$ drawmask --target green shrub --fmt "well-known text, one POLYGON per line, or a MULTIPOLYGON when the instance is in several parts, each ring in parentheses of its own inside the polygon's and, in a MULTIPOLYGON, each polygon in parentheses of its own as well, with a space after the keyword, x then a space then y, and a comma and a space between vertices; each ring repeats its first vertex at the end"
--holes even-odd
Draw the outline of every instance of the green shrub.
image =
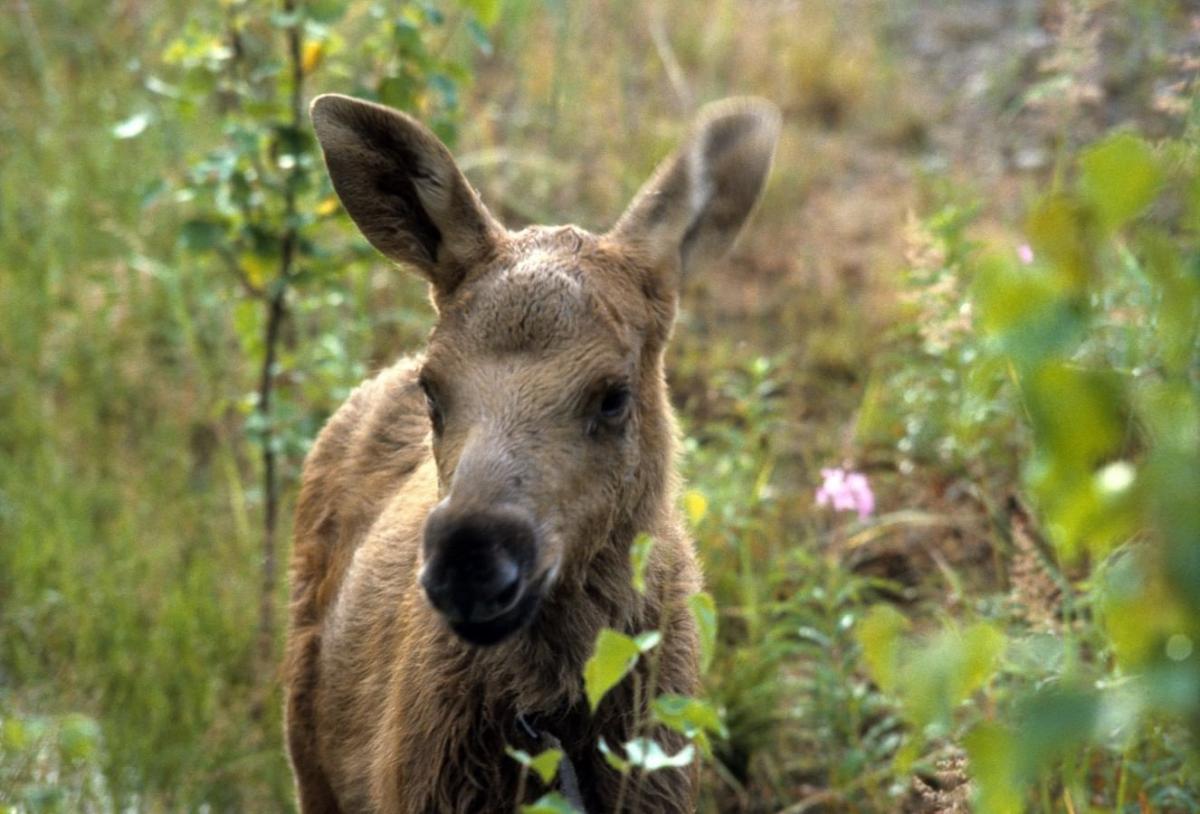
POLYGON ((1190 756, 1200 719, 1200 656, 1193 645, 1200 633, 1200 547, 1200 219, 1200 145, 1190 136, 1154 146, 1121 132, 1083 151, 1074 185, 1052 191, 1034 205, 1026 225, 1030 246, 989 252, 970 264, 975 333, 964 346, 980 350, 967 375, 1008 368, 1030 439, 1021 456, 1024 489, 1053 550, 1046 564, 1063 595, 1043 627, 1013 627, 1013 618, 982 606, 977 614, 995 621, 949 626, 932 638, 907 639, 907 620, 885 607, 876 608, 858 628, 866 668, 879 687, 893 697, 908 726, 905 746, 896 754, 896 770, 904 775, 932 741, 945 738, 965 746, 979 811, 1055 810, 1060 799, 1078 809, 1137 810, 1140 804, 1190 811, 1200 805, 1190 756))

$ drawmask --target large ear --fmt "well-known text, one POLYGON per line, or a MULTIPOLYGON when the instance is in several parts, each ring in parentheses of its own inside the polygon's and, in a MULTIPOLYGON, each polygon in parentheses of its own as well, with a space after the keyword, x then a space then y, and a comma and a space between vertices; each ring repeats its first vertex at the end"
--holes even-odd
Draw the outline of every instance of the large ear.
POLYGON ((369 242, 392 260, 412 266, 444 293, 453 290, 473 264, 485 258, 504 232, 483 205, 455 163, 448 149, 432 132, 411 117, 384 106, 335 94, 317 96, 309 110, 335 190, 352 218, 369 242))
POLYGON ((648 254, 658 266, 674 270, 676 258, 684 274, 721 257, 731 248, 759 197, 769 172, 781 124, 780 112, 771 102, 752 98, 733 98, 705 106, 687 140, 659 166, 649 181, 643 186, 609 235, 648 254))

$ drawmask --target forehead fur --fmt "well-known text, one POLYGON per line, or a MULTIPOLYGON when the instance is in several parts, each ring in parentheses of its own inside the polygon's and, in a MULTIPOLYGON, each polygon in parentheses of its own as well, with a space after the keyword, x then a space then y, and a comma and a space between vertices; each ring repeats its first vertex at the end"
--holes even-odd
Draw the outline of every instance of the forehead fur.
POLYGON ((513 236, 508 250, 476 278, 464 285, 461 295, 443 314, 443 322, 456 333, 464 333, 484 351, 497 354, 547 351, 601 335, 627 345, 630 324, 640 322, 636 314, 622 313, 623 287, 603 259, 597 256, 597 238, 572 226, 553 229, 534 228, 513 236))

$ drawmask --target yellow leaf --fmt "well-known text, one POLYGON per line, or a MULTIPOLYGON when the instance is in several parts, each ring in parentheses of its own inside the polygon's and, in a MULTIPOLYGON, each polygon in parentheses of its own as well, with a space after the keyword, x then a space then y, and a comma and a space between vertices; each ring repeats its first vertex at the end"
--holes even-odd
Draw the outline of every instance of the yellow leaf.
POLYGON ((323 59, 325 51, 323 42, 310 41, 305 44, 302 52, 301 65, 304 74, 309 74, 316 70, 323 59))
POLYGON ((339 209, 339 200, 334 196, 330 196, 319 203, 316 208, 316 211, 319 216, 328 216, 333 214, 339 209))
POLYGON ((242 265, 250 282, 254 285, 261 288, 276 270, 276 260, 251 252, 242 256, 242 265))
POLYGON ((704 494, 696 490, 689 490, 684 497, 684 507, 690 521, 693 526, 698 525, 706 515, 708 507, 708 501, 704 494))

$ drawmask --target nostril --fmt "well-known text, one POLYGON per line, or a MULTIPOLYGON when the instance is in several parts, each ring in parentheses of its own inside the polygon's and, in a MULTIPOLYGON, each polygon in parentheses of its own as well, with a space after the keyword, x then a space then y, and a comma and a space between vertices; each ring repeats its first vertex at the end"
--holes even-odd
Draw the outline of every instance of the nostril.
POLYGON ((512 604, 516 600, 520 585, 520 579, 514 579, 496 595, 494 602, 498 605, 506 608, 512 604))
POLYGON ((496 572, 492 585, 492 590, 491 604, 496 608, 507 610, 518 598, 522 582, 520 571, 516 564, 510 560, 506 559, 497 565, 496 572))
POLYGON ((453 621, 461 619, 462 615, 456 607, 450 585, 445 581, 436 580, 425 573, 420 576, 419 581, 430 603, 433 607, 453 621))

